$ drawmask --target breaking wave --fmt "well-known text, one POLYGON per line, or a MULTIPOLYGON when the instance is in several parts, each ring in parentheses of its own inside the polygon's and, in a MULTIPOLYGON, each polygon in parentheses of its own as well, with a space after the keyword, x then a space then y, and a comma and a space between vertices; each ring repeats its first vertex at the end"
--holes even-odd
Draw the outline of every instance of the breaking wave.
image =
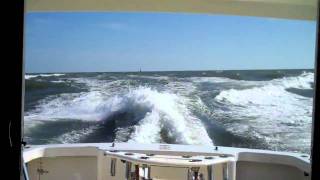
MULTIPOLYGON (((44 100, 33 112, 29 113, 25 116, 26 121, 43 119, 44 120, 77 119, 84 121, 107 121, 117 114, 130 114, 129 122, 135 124, 131 127, 133 130, 129 135, 129 141, 144 143, 169 142, 188 144, 201 144, 212 145, 213 143, 206 131, 200 120, 194 116, 188 109, 186 105, 186 98, 167 92, 162 92, 146 87, 139 87, 130 90, 122 94, 111 96, 107 96, 99 91, 92 91, 83 93, 71 94, 62 94, 55 98, 44 100)), ((124 118, 117 121, 124 121, 127 119, 124 118)))
MULTIPOLYGON (((312 88, 313 78, 314 73, 304 73, 299 76, 293 77, 287 77, 264 82, 255 87, 247 89, 232 89, 221 91, 215 98, 215 100, 223 104, 230 111, 220 111, 221 116, 227 115, 237 119, 227 126, 229 131, 245 136, 249 134, 261 138, 267 141, 271 147, 275 147, 280 149, 285 144, 293 146, 297 149, 308 146, 310 143, 310 135, 312 115, 312 98, 299 95, 286 90, 289 88, 295 88, 303 90, 307 90, 312 88)), ((285 149, 288 147, 283 147, 285 149)))

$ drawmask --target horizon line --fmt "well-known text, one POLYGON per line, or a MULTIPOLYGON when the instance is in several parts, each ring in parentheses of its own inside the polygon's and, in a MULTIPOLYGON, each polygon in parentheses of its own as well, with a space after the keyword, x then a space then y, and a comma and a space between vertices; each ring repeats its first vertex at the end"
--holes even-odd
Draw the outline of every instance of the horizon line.
POLYGON ((205 70, 207 69, 201 70, 156 70, 138 71, 140 70, 134 71, 77 71, 53 72, 26 72, 23 74, 42 74, 40 73, 47 74, 51 74, 68 73, 134 73, 153 72, 192 72, 211 71, 246 71, 261 70, 259 71, 268 70, 307 70, 314 70, 314 68, 282 68, 278 69, 270 68, 271 69, 265 68, 267 69, 215 69, 205 70))

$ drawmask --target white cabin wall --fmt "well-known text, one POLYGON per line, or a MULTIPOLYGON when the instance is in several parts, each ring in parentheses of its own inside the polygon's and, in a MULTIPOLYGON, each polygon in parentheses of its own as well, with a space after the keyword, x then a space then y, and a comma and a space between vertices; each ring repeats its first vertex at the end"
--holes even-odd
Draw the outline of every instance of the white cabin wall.
POLYGON ((239 161, 237 164, 236 174, 237 180, 271 180, 269 179, 276 180, 310 180, 310 176, 304 176, 304 172, 297 168, 292 166, 282 165, 278 164, 264 163, 253 162, 239 161))
POLYGON ((100 168, 101 172, 103 179, 101 180, 124 180, 125 178, 125 163, 122 163, 120 159, 116 159, 116 165, 115 176, 111 176, 111 170, 110 172, 111 166, 111 157, 105 156, 103 155, 101 159, 100 165, 102 165, 98 168, 100 168))
POLYGON ((49 158, 42 158, 36 159, 28 163, 28 168, 29 172, 30 180, 97 180, 97 157, 51 157, 49 158), (42 169, 47 172, 39 176, 38 169, 42 169))

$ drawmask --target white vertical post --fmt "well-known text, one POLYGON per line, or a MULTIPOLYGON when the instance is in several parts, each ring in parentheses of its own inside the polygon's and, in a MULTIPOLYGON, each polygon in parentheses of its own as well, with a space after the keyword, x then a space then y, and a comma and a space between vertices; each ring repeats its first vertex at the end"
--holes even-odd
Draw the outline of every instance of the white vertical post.
POLYGON ((228 180, 236 180, 236 162, 234 161, 230 161, 227 163, 228 175, 228 180))

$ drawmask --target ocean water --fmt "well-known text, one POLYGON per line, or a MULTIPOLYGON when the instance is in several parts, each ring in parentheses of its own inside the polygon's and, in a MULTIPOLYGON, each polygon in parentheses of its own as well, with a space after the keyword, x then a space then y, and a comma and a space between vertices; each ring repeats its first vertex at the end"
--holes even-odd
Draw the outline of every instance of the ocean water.
POLYGON ((30 144, 71 143, 116 142, 163 143, 228 146, 310 153, 312 117, 313 90, 314 72, 310 70, 244 70, 240 71, 194 71, 101 73, 28 74, 25 75, 25 101, 24 128, 25 140, 30 144))

